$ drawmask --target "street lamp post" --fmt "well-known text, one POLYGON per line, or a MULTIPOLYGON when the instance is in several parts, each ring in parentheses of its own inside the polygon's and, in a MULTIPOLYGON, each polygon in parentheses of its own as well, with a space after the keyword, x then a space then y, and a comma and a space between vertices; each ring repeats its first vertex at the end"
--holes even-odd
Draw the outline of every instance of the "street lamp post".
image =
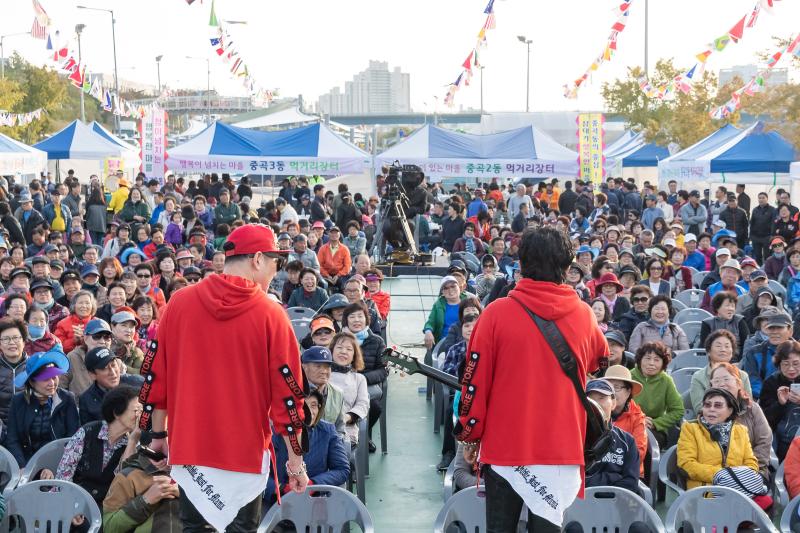
POLYGON ((478 67, 478 68, 480 72, 480 114, 482 118, 484 111, 483 88, 483 74, 484 66, 482 65, 478 67))
MULTIPOLYGON (((113 10, 109 9, 90 7, 80 5, 76 8, 81 9, 106 12, 111 15, 112 35, 112 42, 114 65, 114 75, 115 91, 118 102, 120 97, 119 88, 119 82, 117 64, 115 29, 115 19, 113 10)), ((119 135, 120 127, 120 118, 115 109, 114 111, 115 133, 119 135)))
POLYGON ((163 57, 163 55, 159 55, 157 56, 156 56, 155 60, 157 64, 157 73, 158 87, 158 91, 157 98, 160 97, 161 93, 161 89, 160 70, 160 62, 163 57))
MULTIPOLYGON (((76 35, 77 33, 78 51, 79 56, 78 63, 80 64, 82 60, 81 43, 81 36, 82 32, 86 26, 85 24, 76 24, 75 29, 76 35)), ((86 122, 85 111, 85 105, 84 92, 82 86, 80 89, 79 87, 80 97, 81 121, 85 123, 86 122)))
POLYGON ((211 125, 211 101, 210 78, 210 60, 207 58, 203 58, 190 56, 186 56, 186 59, 198 60, 207 62, 207 125, 211 125))
POLYGON ((526 113, 530 111, 530 51, 530 46, 533 40, 527 39, 523 35, 518 36, 518 40, 526 45, 527 49, 527 70, 526 93, 526 113))
POLYGON ((3 35, 0 35, 0 79, 4 79, 4 66, 5 62, 4 47, 3 43, 5 38, 9 37, 25 35, 30 35, 30 31, 28 32, 21 32, 3 35))

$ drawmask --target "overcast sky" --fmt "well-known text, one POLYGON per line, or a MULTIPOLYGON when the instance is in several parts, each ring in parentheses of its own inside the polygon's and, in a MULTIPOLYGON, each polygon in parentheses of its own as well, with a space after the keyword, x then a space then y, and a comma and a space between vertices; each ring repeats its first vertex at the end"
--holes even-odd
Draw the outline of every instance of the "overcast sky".
MULTIPOLYGON (((216 0, 216 9, 219 19, 246 20, 249 25, 229 27, 250 70, 265 88, 279 88, 282 96, 302 95, 309 102, 366 68, 370 59, 386 61, 411 75, 411 103, 414 110, 433 112, 437 96, 440 113, 447 84, 455 80, 485 18, 483 11, 487 0, 216 0)), ((604 47, 619 0, 495 0, 497 28, 487 33, 488 47, 480 54, 484 69, 484 107, 489 111, 519 111, 525 108, 526 50, 516 37, 522 34, 533 40, 531 56, 531 110, 585 110, 601 108, 601 82, 624 76, 627 67, 644 64, 644 0, 633 0, 628 26, 618 39, 618 54, 598 71, 576 100, 564 99, 562 85, 581 75, 604 47)), ((191 6, 182 0, 40 0, 58 29, 73 36, 75 23, 87 24, 82 37, 83 56, 93 71, 113 72, 110 15, 76 8, 77 4, 115 9, 119 77, 156 85, 155 56, 162 54, 161 82, 171 86, 206 88, 206 62, 185 59, 187 55, 212 59, 211 86, 224 94, 243 95, 243 90, 229 75, 226 65, 214 55, 208 39, 211 0, 196 0, 191 6)), ((756 0, 650 0, 650 65, 662 57, 673 57, 679 65, 689 67, 708 42, 723 34, 751 9, 756 0)), ((712 56, 708 67, 713 70, 756 61, 754 54, 772 47, 770 35, 789 37, 800 28, 800 1, 779 0, 772 15, 764 13, 740 43, 712 56)), ((31 0, 0 0, 0 35, 29 30, 33 19, 31 0)), ((44 43, 24 36, 5 40, 5 55, 17 51, 34 63, 45 64, 44 43)), ((455 97, 456 107, 480 107, 480 93, 477 73, 471 86, 462 88, 455 97)))

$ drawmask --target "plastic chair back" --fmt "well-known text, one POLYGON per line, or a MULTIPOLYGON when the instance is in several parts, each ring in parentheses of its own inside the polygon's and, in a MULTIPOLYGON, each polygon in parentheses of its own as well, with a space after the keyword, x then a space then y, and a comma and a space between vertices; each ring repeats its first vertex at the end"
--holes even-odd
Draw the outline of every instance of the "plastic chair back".
POLYGON ((24 526, 24 532, 46 531, 49 524, 49 531, 69 531, 72 519, 77 515, 84 515, 89 524, 88 532, 93 533, 98 532, 102 524, 101 512, 91 495, 80 486, 67 481, 48 480, 30 482, 20 486, 9 495, 6 502, 7 509, 5 521, 0 524, 0 530, 8 532, 8 516, 17 516, 19 523, 24 526))
POLYGON ((486 531, 486 522, 485 511, 486 505, 484 488, 470 487, 458 492, 449 498, 438 514, 434 526, 434 533, 443 533, 449 530, 450 526, 457 523, 466 531, 470 533, 486 531))
POLYGON ((648 440, 648 447, 647 454, 650 458, 649 475, 649 487, 652 493, 657 494, 659 465, 661 458, 660 446, 655 436, 649 428, 646 432, 648 440))
POLYGON ((0 493, 5 495, 13 490, 19 483, 21 472, 16 459, 7 448, 0 446, 0 493))
MULTIPOLYGON (((444 476, 443 487, 443 499, 446 504, 450 497, 454 495, 457 491, 454 480, 455 466, 455 460, 450 463, 447 469, 444 476)), ((457 449, 457 453, 463 450, 458 445, 457 449)))
POLYGON ((726 531, 737 531, 742 522, 751 522, 762 531, 778 532, 765 512, 749 498, 732 489, 719 486, 697 487, 682 494, 673 502, 667 513, 665 524, 668 531, 677 531, 681 526, 690 525, 693 531, 726 531))
POLYGON ((677 463, 677 445, 674 445, 664 452, 662 452, 661 459, 659 463, 659 470, 658 474, 659 478, 662 483, 676 491, 679 495, 685 493, 685 482, 682 475, 679 473, 677 463))
POLYGON ((783 533, 793 533, 800 530, 800 516, 798 516, 798 508, 800 505, 800 496, 797 496, 790 501, 784 508, 780 521, 780 531, 783 533))
POLYGON ((307 336, 310 332, 310 325, 311 319, 307 318, 296 318, 291 320, 291 324, 296 338, 299 342, 307 336))
POLYGON ((782 507, 786 507, 789 503, 789 497, 787 488, 786 488, 784 476, 785 470, 784 465, 782 462, 775 473, 775 496, 774 500, 782 507))
POLYGON ((686 367, 682 368, 679 368, 675 370, 670 374, 678 392, 682 394, 690 389, 691 381, 694 373, 702 369, 699 368, 690 367, 686 367))
MULTIPOLYGON (((678 351, 670 362, 667 368, 667 373, 674 374, 677 370, 685 368, 703 368, 708 365, 708 358, 704 351, 701 356, 695 351, 678 351)), ((689 334, 687 331, 687 337, 689 334)))
POLYGON ((769 280, 768 285, 769 289, 783 302, 786 303, 787 292, 785 287, 775 280, 769 280))
POLYGON ((673 320, 676 324, 681 325, 687 322, 695 321, 700 322, 708 318, 713 318, 712 314, 703 309, 697 308, 688 308, 677 312, 673 320))
POLYGON ((50 470, 55 474, 64 452, 64 448, 70 439, 68 438, 53 440, 41 448, 34 454, 22 470, 20 481, 20 485, 27 483, 41 470, 46 468, 50 470))
POLYGON ((707 275, 709 274, 709 271, 693 271, 692 274, 692 278, 693 284, 696 289, 699 289, 707 275))
POLYGON ((623 488, 610 487, 594 487, 586 489, 584 500, 576 498, 572 505, 565 510, 564 523, 565 527, 571 523, 577 523, 586 531, 614 531, 627 532, 634 523, 642 523, 649 527, 650 532, 662 533, 665 531, 663 523, 655 511, 647 502, 637 495, 623 488))
POLYGON ((688 309, 688 307, 682 302, 678 300, 673 298, 671 301, 672 303, 673 311, 677 313, 678 312, 688 309))
POLYGON ((310 320, 316 315, 316 311, 305 307, 296 306, 285 309, 290 320, 299 319, 305 318, 310 320))
POLYGON ((685 305, 689 308, 699 308, 701 304, 704 295, 704 291, 697 289, 687 289, 682 291, 675 296, 675 300, 676 299, 685 305))
POLYGON ((688 421, 696 418, 696 414, 694 411, 694 407, 691 401, 690 390, 685 390, 681 395, 684 407, 684 415, 683 419, 688 421))
POLYGON ((360 528, 363 533, 374 533, 373 519, 364 504, 353 495, 345 490, 338 487, 326 485, 311 486, 302 494, 290 493, 283 497, 281 505, 273 505, 264 518, 258 528, 258 533, 269 533, 283 520, 291 521, 297 531, 331 531, 340 531, 351 522, 355 522, 360 528))
POLYGON ((686 322, 677 327, 682 328, 687 337, 688 343, 690 347, 695 347, 699 342, 701 329, 702 325, 701 322, 695 321, 690 321, 686 322))

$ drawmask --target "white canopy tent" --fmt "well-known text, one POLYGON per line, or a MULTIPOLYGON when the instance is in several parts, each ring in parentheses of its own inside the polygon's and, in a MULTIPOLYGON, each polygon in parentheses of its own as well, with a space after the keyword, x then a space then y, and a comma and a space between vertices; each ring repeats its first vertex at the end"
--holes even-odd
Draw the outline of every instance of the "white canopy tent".
POLYGON ((285 126, 299 126, 321 121, 319 116, 302 113, 297 106, 293 106, 273 113, 269 113, 255 118, 249 119, 231 124, 237 127, 249 129, 274 128, 285 126))
POLYGON ((31 178, 36 176, 47 168, 47 154, 40 150, 32 147, 5 135, 0 134, 0 175, 13 175, 18 174, 21 176, 31 178))

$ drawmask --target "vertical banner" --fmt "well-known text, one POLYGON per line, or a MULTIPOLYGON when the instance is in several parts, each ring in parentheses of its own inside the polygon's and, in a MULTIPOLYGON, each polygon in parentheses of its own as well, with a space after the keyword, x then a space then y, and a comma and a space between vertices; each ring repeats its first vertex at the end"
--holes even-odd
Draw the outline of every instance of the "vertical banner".
POLYGON ((603 115, 599 113, 580 113, 577 120, 578 128, 580 177, 584 180, 593 182, 595 192, 599 192, 604 174, 604 158, 603 154, 604 144, 603 115))
POLYGON ((148 179, 158 179, 163 185, 166 167, 167 125, 167 112, 154 105, 145 109, 144 115, 140 122, 141 164, 140 169, 148 179))

